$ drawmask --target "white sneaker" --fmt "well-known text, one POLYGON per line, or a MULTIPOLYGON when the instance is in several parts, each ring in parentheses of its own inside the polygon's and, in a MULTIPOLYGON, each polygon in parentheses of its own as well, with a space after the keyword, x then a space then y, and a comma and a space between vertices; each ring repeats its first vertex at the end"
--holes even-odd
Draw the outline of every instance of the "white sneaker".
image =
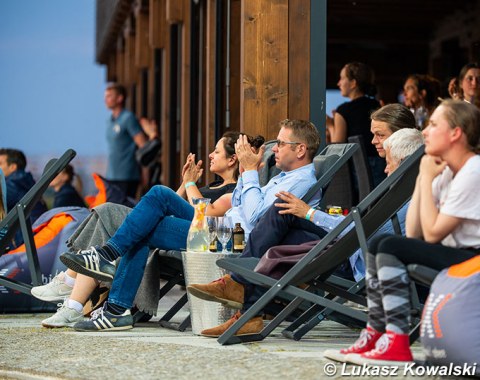
POLYGON ((67 306, 68 299, 64 300, 63 304, 58 304, 59 307, 56 313, 52 316, 46 319, 41 322, 42 326, 50 328, 68 327, 72 327, 76 323, 84 320, 83 314, 67 306))
POLYGON ((49 302, 62 302, 69 297, 73 289, 73 287, 68 286, 65 282, 65 273, 62 271, 53 278, 48 284, 40 286, 36 286, 31 289, 31 294, 35 297, 41 300, 49 302))

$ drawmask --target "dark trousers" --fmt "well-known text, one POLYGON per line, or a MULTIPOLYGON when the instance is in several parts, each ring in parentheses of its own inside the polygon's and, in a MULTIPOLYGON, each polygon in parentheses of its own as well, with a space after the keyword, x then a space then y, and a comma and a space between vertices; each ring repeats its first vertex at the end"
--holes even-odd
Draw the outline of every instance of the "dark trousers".
MULTIPOLYGON (((279 245, 292 245, 305 243, 310 241, 322 239, 326 235, 326 231, 309 221, 297 217, 290 214, 278 214, 281 209, 272 205, 258 221, 255 227, 250 234, 241 257, 252 257, 261 258, 269 248, 279 245)), ((244 310, 248 309, 254 303, 265 293, 265 288, 251 284, 239 275, 232 274, 232 278, 236 281, 245 285, 245 295, 244 310)))
POLYGON ((137 190, 140 182, 139 180, 133 181, 123 181, 109 180, 109 182, 113 184, 119 188, 126 196, 135 199, 136 197, 137 190))
POLYGON ((381 235, 371 240, 369 246, 369 252, 375 255, 378 253, 383 253, 392 255, 398 258, 404 265, 413 264, 420 264, 437 270, 441 270, 448 267, 465 261, 477 255, 476 250, 472 249, 461 249, 444 246, 440 244, 433 244, 417 239, 408 238, 396 235, 381 235))

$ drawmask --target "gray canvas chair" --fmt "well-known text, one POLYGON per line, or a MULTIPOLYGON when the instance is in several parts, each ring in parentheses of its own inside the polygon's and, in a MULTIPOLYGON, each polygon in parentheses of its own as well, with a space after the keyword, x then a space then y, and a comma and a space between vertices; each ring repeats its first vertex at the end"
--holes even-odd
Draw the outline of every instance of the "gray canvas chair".
MULTIPOLYGON (((330 277, 337 267, 360 247, 363 251, 367 251, 367 240, 409 200, 413 191, 418 171, 419 162, 423 154, 423 147, 404 161, 396 171, 386 179, 352 210, 342 222, 328 234, 279 280, 260 274, 251 269, 253 265, 252 260, 246 262, 242 259, 222 259, 217 261, 217 265, 243 277, 252 283, 267 288, 266 293, 233 324, 217 341, 222 345, 262 340, 304 302, 311 303, 320 307, 327 313, 335 312, 359 322, 366 322, 366 313, 343 305, 343 300, 365 303, 357 293, 362 284, 345 284, 330 277), (275 297, 294 298, 259 334, 239 336, 234 335, 247 321, 261 312, 275 297), (342 238, 336 239, 348 226, 355 222, 355 228, 346 233, 342 238), (316 290, 326 291, 331 297, 315 294, 316 290), (296 286, 300 284, 308 284, 308 288, 303 289, 296 286)), ((307 325, 312 321, 306 319, 307 325)))
MULTIPOLYGON (((359 148, 358 144, 352 143, 346 144, 335 144, 329 145, 323 149, 321 153, 316 155, 313 161, 314 164, 317 181, 309 190, 302 199, 307 202, 319 192, 324 192, 334 175, 355 153, 359 148)), ((161 264, 162 268, 162 272, 167 274, 164 278, 167 282, 160 290, 161 297, 165 295, 176 285, 184 286, 185 284, 180 251, 164 251, 160 250, 159 254, 162 258, 161 264)), ((167 328, 183 331, 188 327, 190 321, 189 317, 178 324, 170 321, 187 302, 187 295, 185 293, 159 321, 160 325, 167 328)), ((274 170, 276 163, 268 158, 272 156, 271 148, 275 142, 271 141, 266 143, 271 147, 266 149, 264 156, 264 165, 259 173, 259 177, 268 175, 272 177, 278 173, 278 169, 274 170)))
MULTIPOLYGON (((8 288, 30 295, 30 290, 33 286, 42 285, 42 277, 37 253, 34 241, 32 227, 30 220, 30 215, 35 204, 39 201, 51 182, 67 165, 76 155, 75 150, 69 149, 60 158, 50 160, 46 166, 42 175, 38 181, 34 185, 7 215, 0 223, 0 256, 6 253, 14 235, 20 229, 24 241, 31 279, 31 283, 26 283, 14 280, 3 274, 0 277, 0 284, 8 288)), ((0 266, 0 273, 2 269, 0 266)))
POLYGON ((358 201, 363 200, 373 189, 373 179, 370 167, 368 160, 363 136, 358 135, 348 137, 348 142, 358 144, 360 147, 354 155, 352 159, 354 172, 357 185, 358 189, 358 201))

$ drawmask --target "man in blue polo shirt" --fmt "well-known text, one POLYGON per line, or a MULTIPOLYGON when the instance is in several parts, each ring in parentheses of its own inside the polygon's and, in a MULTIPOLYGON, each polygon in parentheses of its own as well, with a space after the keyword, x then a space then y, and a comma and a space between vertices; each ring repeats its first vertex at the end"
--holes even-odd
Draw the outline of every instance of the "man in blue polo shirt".
POLYGON ((140 169, 135 158, 135 151, 146 143, 147 139, 137 119, 133 113, 125 109, 126 93, 125 87, 116 83, 111 83, 107 85, 104 98, 107 108, 113 112, 107 122, 107 140, 109 149, 108 160, 108 164, 106 178, 121 189, 128 196, 135 198, 137 188, 140 181, 140 169))

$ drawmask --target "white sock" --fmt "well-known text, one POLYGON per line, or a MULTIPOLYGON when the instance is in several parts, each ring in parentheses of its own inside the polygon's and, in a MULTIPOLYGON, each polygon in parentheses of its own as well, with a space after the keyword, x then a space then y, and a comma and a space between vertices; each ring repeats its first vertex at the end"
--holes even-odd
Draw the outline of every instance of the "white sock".
POLYGON ((68 286, 73 288, 75 283, 75 278, 74 278, 70 276, 65 272, 64 275, 64 283, 68 286))
POLYGON ((69 299, 68 298, 67 307, 68 307, 75 310, 76 311, 80 313, 84 312, 83 311, 83 305, 79 302, 75 300, 69 299))

